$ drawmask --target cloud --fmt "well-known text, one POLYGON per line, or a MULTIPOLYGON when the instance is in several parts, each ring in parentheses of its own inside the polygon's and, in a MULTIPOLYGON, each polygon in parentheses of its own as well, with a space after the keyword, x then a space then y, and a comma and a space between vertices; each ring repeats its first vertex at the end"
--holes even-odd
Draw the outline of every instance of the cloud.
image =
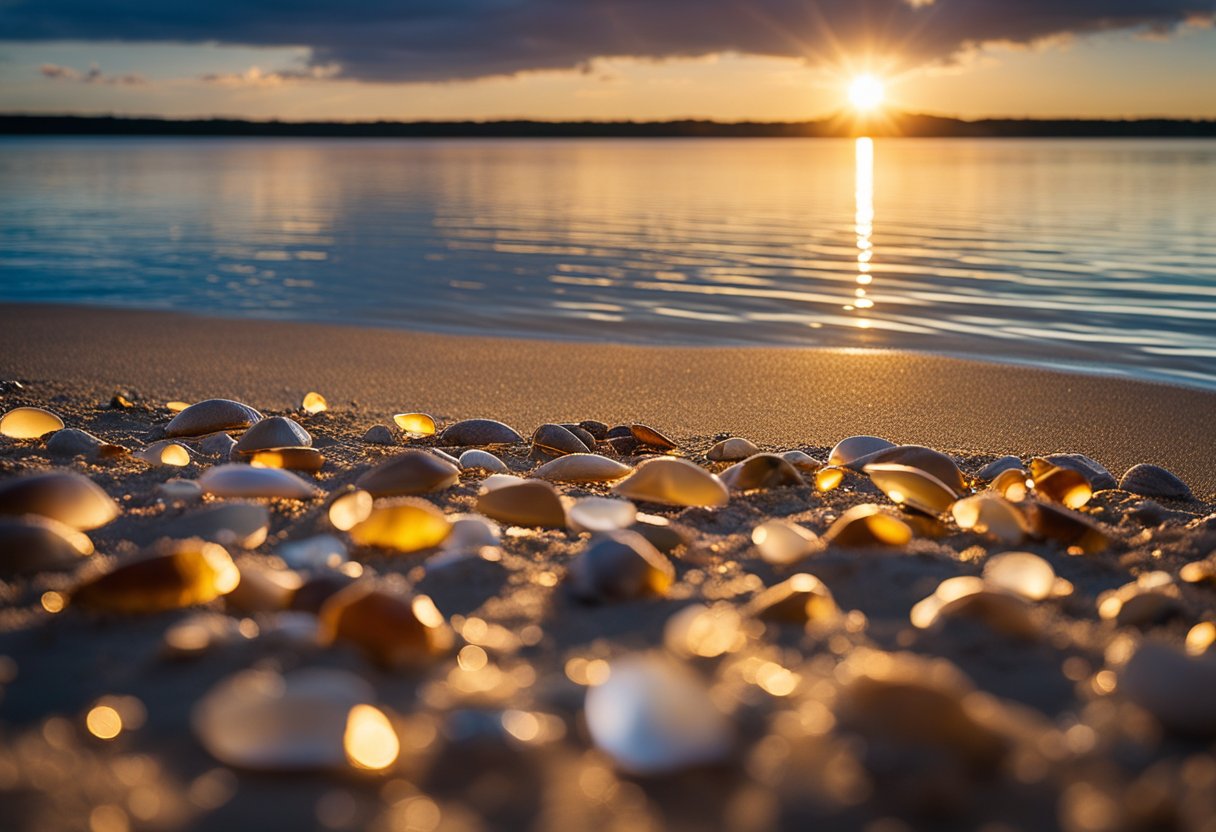
POLYGON ((87 70, 81 71, 71 67, 49 63, 41 65, 39 69, 41 75, 52 80, 96 84, 119 85, 136 85, 146 83, 146 79, 141 75, 134 73, 118 75, 107 75, 102 72, 97 64, 91 64, 87 70))
POLYGON ((337 65, 315 66, 302 70, 284 70, 266 71, 254 65, 242 73, 211 73, 200 76, 199 80, 211 84, 232 87, 273 87, 294 81, 316 80, 333 77, 339 73, 340 69, 337 65))
POLYGON ((728 52, 799 59, 815 65, 872 59, 905 67, 948 62, 990 43, 1029 45, 1048 39, 1119 30, 1158 36, 1195 21, 1210 20, 1216 9, 1216 0, 712 0, 296 0, 211 0, 205 3, 174 3, 163 0, 11 0, 0 5, 0 29, 8 41, 107 40, 309 47, 313 67, 340 67, 340 76, 372 81, 449 81, 541 70, 585 68, 598 57, 681 58, 728 52))

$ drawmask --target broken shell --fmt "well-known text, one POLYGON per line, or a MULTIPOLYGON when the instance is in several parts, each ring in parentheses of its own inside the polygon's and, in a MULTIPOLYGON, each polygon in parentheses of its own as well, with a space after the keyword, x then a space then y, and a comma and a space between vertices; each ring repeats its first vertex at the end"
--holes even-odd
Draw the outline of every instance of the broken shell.
POLYGON ((229 458, 236 444, 230 435, 224 432, 216 432, 205 437, 199 442, 198 447, 201 452, 213 456, 219 456, 223 458, 229 458))
POLYGON ((190 406, 178 413, 168 424, 165 429, 165 435, 169 437, 193 437, 227 430, 248 428, 262 419, 261 413, 245 404, 225 399, 209 399, 190 406))
POLYGON ((1193 500, 1194 496, 1189 486, 1174 474, 1162 467, 1149 464, 1139 464, 1130 468, 1119 481, 1120 489, 1144 496, 1181 500, 1193 500))
POLYGON ((1021 542, 1030 531, 1025 517, 1016 505, 998 494, 990 492, 983 492, 957 501, 949 508, 959 528, 988 536, 1003 543, 1010 544, 1021 542))
POLYGON ((737 437, 733 437, 721 441, 714 445, 707 453, 707 458, 714 461, 740 461, 760 452, 759 448, 747 439, 737 437))
POLYGON ((635 423, 630 425, 630 433, 640 444, 664 450, 674 450, 677 446, 675 442, 655 429, 643 424, 635 423))
POLYGON ((298 540, 286 541, 277 548, 276 553, 290 569, 314 571, 327 568, 331 569, 339 567, 349 559, 346 545, 340 538, 331 534, 321 534, 298 540))
POLYGON ((813 622, 822 624, 833 620, 839 615, 839 610, 830 592, 820 579, 807 573, 799 573, 759 593, 742 609, 743 615, 780 622, 802 624, 813 622))
POLYGON ((631 499, 669 505, 711 507, 723 506, 729 502, 729 492, 720 479, 687 460, 668 457, 658 457, 644 462, 635 469, 634 473, 614 487, 613 492, 631 499))
POLYGON ((1090 481, 1084 473, 1072 468, 1060 467, 1040 458, 1035 458, 1030 461, 1030 469, 1036 492, 1051 500, 1063 504, 1069 508, 1076 509, 1085 505, 1092 498, 1093 490, 1090 481))
POLYGON ((448 651, 452 643, 452 634, 442 615, 428 596, 422 595, 411 597, 372 587, 369 582, 362 581, 351 585, 330 597, 322 606, 318 615, 318 642, 325 647, 340 641, 353 643, 379 664, 388 667, 398 667, 417 664, 448 651))
POLYGON ((828 466, 850 466, 858 460, 883 450, 896 447, 894 443, 878 437, 866 435, 859 435, 846 438, 837 443, 832 449, 829 455, 828 466))
POLYGON ((470 419, 458 422, 445 429, 440 436, 440 441, 447 446, 480 446, 506 444, 511 444, 523 441, 522 435, 504 423, 488 419, 470 419))
POLYGON ((1019 469, 1023 467, 1021 460, 1017 456, 1007 455, 999 458, 989 463, 981 469, 976 475, 978 479, 989 481, 1006 470, 1019 469))
POLYGON ((985 562, 982 573, 985 583, 1019 595, 1030 600, 1042 600, 1051 596, 1055 589, 1057 579, 1053 568, 1045 559, 1028 552, 1004 552, 989 557, 985 562))
POLYGON ((46 449, 50 455, 58 457, 93 456, 105 443, 99 438, 85 431, 72 428, 66 428, 55 431, 46 442, 46 449))
POLYGON ((394 423, 405 433, 415 436, 430 436, 436 433, 436 423, 434 418, 424 413, 401 413, 393 416, 394 423))
POLYGON ((208 469, 197 479, 204 491, 218 497, 307 499, 318 495, 318 489, 295 474, 285 470, 270 468, 256 468, 241 464, 225 464, 208 469))
POLYGON ((0 481, 0 515, 16 515, 35 514, 53 519, 79 530, 95 529, 106 524, 119 515, 119 505, 89 478, 71 471, 54 470, 14 477, 0 481))
POLYGON ((711 698, 707 687, 698 675, 684 664, 659 655, 635 655, 612 661, 608 680, 587 690, 584 710, 587 727, 594 744, 611 758, 620 769, 638 775, 660 775, 719 762, 730 754, 733 744, 733 731, 730 723, 711 698))
POLYGON ((312 438, 306 429, 290 418, 278 416, 263 419, 249 428, 235 445, 236 453, 249 454, 260 450, 291 447, 312 447, 312 438))
POLYGON ((365 443, 390 446, 398 445, 397 440, 391 429, 384 425, 375 425, 367 430, 364 434, 362 438, 365 443))
POLYGON ((314 448, 306 447, 292 447, 255 451, 249 458, 249 464, 254 467, 277 468, 314 473, 318 471, 323 467, 325 460, 324 456, 314 448))
POLYGON ((752 540, 764 560, 770 563, 781 565, 792 564, 814 553, 823 549, 823 543, 816 534, 801 526, 777 518, 760 524, 753 529, 752 540))
POLYGON ((922 469, 900 464, 882 463, 864 465, 864 471, 875 485, 897 504, 904 505, 931 515, 936 515, 948 510, 958 497, 957 492, 936 477, 922 469))
POLYGON ((349 529, 350 538, 358 545, 382 547, 408 553, 438 546, 450 534, 450 525, 442 512, 430 503, 416 498, 400 498, 376 502, 366 519, 349 529))
POLYGON ((536 469, 530 476, 555 482, 606 482, 618 480, 630 474, 633 470, 628 466, 598 454, 580 453, 570 453, 549 462, 536 469))
POLYGON ((1045 457, 1045 461, 1058 467, 1068 468, 1082 473, 1090 483, 1093 490, 1104 490, 1117 488, 1117 484, 1113 476, 1099 463, 1085 455, 1077 454, 1052 454, 1045 457))
POLYGON ((134 454, 135 457, 151 464, 178 467, 182 467, 190 464, 191 458, 189 450, 184 446, 171 440, 161 440, 150 445, 134 454))
POLYGON ((634 504, 626 500, 596 497, 588 497, 576 501, 568 511, 570 527, 577 532, 605 532, 628 528, 633 525, 637 517, 637 512, 634 504))
POLYGON ((325 397, 316 392, 309 392, 303 397, 302 404, 302 410, 309 415, 313 415, 328 410, 328 405, 325 397))
POLYGON ((0 517, 0 577, 35 574, 41 572, 73 569, 81 563, 82 558, 92 554, 95 548, 87 535, 53 519, 32 514, 19 517, 0 517))
POLYGON ((64 428, 64 423, 60 417, 51 411, 35 407, 18 407, 7 412, 0 419, 0 434, 14 439, 35 439, 64 428))
POLYGON ((825 542, 832 545, 851 547, 880 546, 904 546, 911 540, 913 535, 911 527, 901 519, 874 504, 863 504, 845 511, 829 528, 822 537, 825 542))
POLYGON ((800 450, 791 450, 781 454, 782 458, 791 463, 796 468, 805 473, 814 473, 824 467, 822 463, 800 450))
POLYGON ((72 593, 73 603, 97 610, 125 613, 151 613, 205 603, 231 592, 240 581, 240 574, 227 551, 220 545, 196 539, 177 541, 162 541, 150 556, 118 566, 85 582, 72 593))
POLYGON ((504 523, 517 526, 562 528, 566 526, 565 509, 555 489, 548 482, 541 480, 522 480, 518 484, 512 483, 486 491, 479 496, 476 508, 479 513, 504 523))
POLYGON ((1109 546, 1111 538, 1109 533, 1100 525, 1085 515, 1052 504, 1040 502, 1033 502, 1024 505, 1023 510, 1029 525, 1036 537, 1052 540, 1071 548, 1075 547, 1083 553, 1092 554, 1102 551, 1109 546))
POLYGON ((741 615, 729 603, 720 603, 710 606, 696 604, 683 608, 668 619, 664 627, 664 643, 674 654, 689 657, 713 658, 739 649, 746 641, 741 615))
POLYGON ((422 494, 447 488, 459 482, 459 468, 426 451, 408 450, 367 471, 356 480, 356 485, 376 497, 402 496, 422 494))
POLYGON ((211 542, 248 549, 255 549, 265 541, 269 530, 270 514, 264 506, 250 503, 223 503, 203 508, 174 520, 169 529, 171 537, 179 539, 196 537, 211 542))
POLYGON ((1029 472, 1021 468, 1009 468, 1001 472, 989 483, 988 490, 1012 502, 1019 502, 1025 499, 1034 487, 1034 482, 1029 472))
POLYGON ((500 458, 488 452, 478 449, 470 449, 462 453, 459 458, 459 462, 462 469, 467 470, 479 469, 491 474, 496 473, 509 473, 509 468, 500 458))
POLYGON ((347 531, 367 518, 373 509, 374 499, 368 492, 360 490, 352 490, 335 498, 331 503, 327 513, 331 524, 338 530, 347 531))
POLYGON ((1216 688, 1216 654, 1189 656, 1171 645, 1153 640, 1144 640, 1119 673, 1117 689, 1126 697, 1151 713, 1168 728, 1189 735, 1216 735, 1216 698, 1211 694, 1216 688))
POLYGON ((566 454, 587 453, 592 449, 587 447, 579 438, 562 426, 555 424, 544 424, 537 428, 531 439, 533 448, 547 454, 558 456, 566 454))
POLYGON ((676 577, 672 563, 642 536, 632 531, 612 531, 593 538, 582 552, 568 565, 567 578, 572 594, 581 600, 599 602, 665 595, 676 577))
POLYGON ((722 483, 732 490, 743 491, 761 490, 789 486, 806 486, 805 482, 795 467, 780 455, 768 453, 758 453, 730 467, 720 475, 722 483))

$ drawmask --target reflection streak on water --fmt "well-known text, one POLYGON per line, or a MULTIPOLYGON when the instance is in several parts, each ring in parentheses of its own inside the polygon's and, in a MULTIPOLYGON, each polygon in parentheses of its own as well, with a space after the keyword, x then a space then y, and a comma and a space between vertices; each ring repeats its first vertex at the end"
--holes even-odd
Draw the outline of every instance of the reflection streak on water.
MULTIPOLYGON (((872 238, 874 227, 874 144, 871 138, 861 137, 855 140, 855 181, 854 188, 855 210, 854 214, 857 251, 857 272, 854 299, 843 307, 847 311, 867 310, 873 308, 874 302, 869 295, 869 287, 872 282, 872 265, 874 253, 872 238)), ((855 322, 858 327, 863 329, 870 328, 869 318, 861 317, 855 322)))

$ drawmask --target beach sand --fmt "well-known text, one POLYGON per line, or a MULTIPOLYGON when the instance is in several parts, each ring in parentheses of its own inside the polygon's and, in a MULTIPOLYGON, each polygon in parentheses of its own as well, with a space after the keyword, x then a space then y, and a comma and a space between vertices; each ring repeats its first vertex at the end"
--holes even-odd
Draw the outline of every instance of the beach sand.
MULTIPOLYGON (((1163 641, 1179 651, 1194 626, 1216 617, 1213 579, 1185 580, 1183 569, 1216 551, 1216 467, 1211 460, 1215 395, 1178 387, 902 353, 775 349, 650 348, 495 339, 41 306, 0 307, 0 381, 22 380, 0 394, 0 411, 28 404, 56 411, 66 423, 133 450, 158 437, 171 416, 164 403, 225 396, 301 422, 327 459, 315 482, 330 495, 408 445, 437 447, 437 438, 368 445, 362 433, 401 411, 426 411, 444 424, 474 416, 501 419, 525 434, 546 421, 644 422, 676 439, 678 455, 717 473, 727 466, 705 458, 717 435, 737 434, 772 452, 800 449, 821 460, 846 435, 871 434, 948 451, 969 478, 1001 454, 1082 453, 1119 475, 1136 462, 1161 464, 1189 483, 1196 500, 1150 499, 1118 490, 1099 490, 1082 510, 1110 540, 1101 551, 1083 552, 1048 535, 1008 545, 952 525, 912 519, 915 539, 898 547, 829 545, 788 566, 764 561, 751 541, 754 527, 776 517, 823 535, 850 506, 892 503, 864 475, 849 472, 835 491, 795 485, 734 495, 722 509, 640 506, 682 530, 688 542, 671 553, 675 580, 664 596, 584 604, 571 597, 564 576, 589 539, 570 530, 505 529, 498 560, 352 550, 363 579, 386 590, 429 594, 457 635, 452 649, 421 666, 385 670, 349 644, 320 648, 299 634, 299 619, 281 612, 242 613, 222 598, 206 607, 241 632, 189 658, 166 656, 164 633, 198 608, 133 616, 44 609, 45 592, 68 596, 82 578, 129 561, 196 508, 162 504, 157 488, 170 477, 197 478, 221 459, 199 455, 185 468, 152 467, 134 460, 54 459, 41 440, 0 439, 0 479, 57 466, 85 473, 119 501, 122 516, 89 534, 99 551, 74 573, 50 572, 0 581, 0 821, 5 829, 710 829, 934 829, 1017 828, 1099 832, 1162 828, 1208 831, 1216 809, 1215 720, 1209 694, 1214 655, 1136 666, 1142 643, 1163 641), (313 667, 339 668, 367 681, 401 739, 401 757, 385 772, 254 773, 222 765, 204 750, 191 726, 191 709, 217 683, 251 666, 273 674, 313 667), (592 665, 619 682, 642 653, 660 668, 689 670, 727 720, 730 749, 711 764, 656 777, 631 775, 589 731, 583 706, 592 665), (947 578, 979 575, 994 555, 1012 549, 1038 554, 1060 577, 1046 600, 979 604, 928 627, 912 626, 913 608, 947 578), (841 610, 806 623, 751 615, 757 594, 800 571, 819 577, 841 610), (673 615, 695 604, 711 605, 727 620, 725 645, 686 659, 652 658, 694 644, 668 628, 673 615), (139 712, 111 742, 90 735, 84 715, 102 701, 139 712), (1141 578, 1128 612, 1112 620, 1111 593, 1141 578), (302 415, 299 400, 312 389, 329 398, 327 413, 302 415), (135 406, 108 407, 117 392, 135 406)), ((231 550, 241 568, 282 568, 280 544, 327 530, 325 498, 271 501, 270 537, 250 552, 231 550)), ((483 475, 465 470, 457 484, 424 496, 448 515, 474 509, 483 475)), ((714 723, 693 701, 681 701, 665 716, 695 735, 714 723)), ((517 475, 538 465, 524 442, 495 450, 517 475)), ((567 497, 606 495, 607 485, 562 486, 567 497)), ((620 459, 635 466, 649 455, 633 451, 620 459)))

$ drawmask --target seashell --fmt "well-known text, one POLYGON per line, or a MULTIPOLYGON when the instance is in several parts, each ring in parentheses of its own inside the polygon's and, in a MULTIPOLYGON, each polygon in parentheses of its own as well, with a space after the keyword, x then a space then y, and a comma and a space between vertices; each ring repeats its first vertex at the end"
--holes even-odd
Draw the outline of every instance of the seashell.
POLYGON ((446 446, 478 446, 512 444, 523 441, 522 435, 504 423, 488 419, 470 419, 458 422, 446 428, 440 436, 440 441, 446 446))
POLYGON ((555 489, 548 482, 541 480, 527 480, 486 491, 479 496, 476 508, 479 513, 503 523, 519 526, 565 528, 566 524, 565 509, 555 489))
POLYGON ((1197 735, 1210 736, 1216 733, 1216 698, 1211 694, 1216 688, 1216 654, 1189 656, 1171 645, 1153 640, 1144 640, 1119 673, 1117 688, 1128 699, 1151 713, 1166 727, 1189 737, 1197 735))
POLYGON ((585 454, 591 450, 571 432, 559 425, 553 424, 544 424, 537 428, 531 439, 533 448, 547 454, 557 456, 578 453, 585 454))
POLYGON ((723 506, 729 502, 729 493, 725 485, 715 476, 686 460, 669 457, 658 457, 644 462, 635 469, 634 473, 614 487, 613 491, 622 496, 636 500, 669 505, 711 507, 723 506))
POLYGON ((752 540, 763 559, 772 564, 785 565, 794 563, 814 553, 822 550, 824 545, 817 535, 802 526, 778 519, 773 519, 760 524, 753 529, 752 540))
POLYGON ((830 467, 822 467, 814 473, 814 481, 816 489, 821 492, 828 492, 833 490, 840 485, 844 478, 846 469, 839 467, 830 467))
POLYGON ((1141 463, 1130 468, 1119 481, 1118 487, 1126 491, 1144 496, 1180 500, 1193 500, 1194 496, 1188 485, 1175 475, 1166 469, 1159 466, 1141 463))
MULTIPOLYGON (((248 559, 244 559, 236 565, 241 578, 236 588, 225 596, 224 601, 227 609, 245 614, 282 611, 288 608, 304 585, 302 577, 296 572, 286 569, 270 568, 248 559)), ((344 579, 348 584, 351 579, 344 579)))
POLYGON ((356 480, 356 486, 377 497, 417 495, 445 489, 459 482, 459 468, 427 452, 416 450, 408 450, 367 471, 356 480))
POLYGON ((1189 630, 1185 642, 1187 653, 1193 656, 1199 656, 1211 652, 1216 655, 1213 649, 1216 645, 1216 622, 1210 621, 1201 621, 1189 630))
POLYGON ((864 466, 864 472, 870 477, 872 482, 894 502, 934 516, 945 511, 959 498, 957 492, 936 477, 922 469, 900 464, 884 463, 872 463, 864 466))
POLYGON ((613 531, 594 537, 583 551, 568 566, 567 579, 572 595, 584 601, 593 602, 623 600, 644 597, 660 597, 666 594, 675 578, 675 569, 671 562, 643 537, 634 531, 613 531))
POLYGON ((1079 454, 1052 454, 1045 457, 1045 461, 1053 465, 1071 469, 1083 474, 1095 491, 1113 489, 1117 487, 1115 479, 1101 464, 1086 456, 1079 454))
POLYGON ((120 514, 118 504, 90 479, 75 472, 60 470, 43 472, 13 477, 0 482, 0 515, 16 515, 35 514, 53 519, 79 530, 90 530, 107 524, 120 514))
POLYGON ((594 420, 583 420, 578 423, 578 426, 590 434, 597 441, 606 439, 608 435, 608 426, 601 422, 594 420))
POLYGON ((81 456, 92 457, 105 442, 101 439, 85 431, 72 428, 66 428, 55 431, 47 441, 46 448, 49 454, 56 457, 72 457, 81 456))
POLYGON ((312 447, 312 438, 306 429, 290 418, 278 416, 263 419, 249 428, 235 445, 237 453, 248 454, 261 450, 291 447, 312 447))
POLYGON ((526 481, 524 478, 513 474, 492 474, 484 479, 481 483, 481 492, 486 492, 513 485, 517 485, 526 481))
POLYGON ((1027 503, 1023 508, 1029 526, 1036 537, 1055 541, 1085 554, 1094 554, 1105 550, 1110 544, 1111 536, 1103 527, 1085 515, 1052 504, 1040 502, 1027 503))
POLYGON ((730 604, 721 603, 710 606, 695 604, 685 607, 668 619, 664 628, 664 643, 674 654, 686 657, 712 658, 736 651, 746 643, 742 617, 730 604))
POLYGON ((626 438, 634 439, 636 443, 638 441, 634 437, 632 431, 629 425, 621 424, 617 424, 608 429, 605 435, 605 439, 626 438))
POLYGON ((742 491, 763 490, 787 486, 806 486, 805 482, 794 466, 778 454, 760 453, 732 466, 721 474, 721 482, 732 490, 742 491))
POLYGON ((635 423, 629 426, 630 433, 637 442, 643 445, 664 450, 674 450, 677 446, 675 442, 655 429, 643 424, 635 423))
POLYGON ((928 629, 940 626, 952 619, 962 619, 979 622, 996 632, 1014 639, 1032 640, 1038 637, 1039 629, 1030 614, 1028 603, 1021 597, 987 585, 983 580, 970 576, 962 576, 942 581, 935 593, 914 605, 910 615, 911 622, 919 628, 928 629))
POLYGON ((183 467, 190 464, 191 460, 190 452, 185 446, 171 440, 161 440, 150 445, 134 454, 135 457, 151 464, 178 467, 183 467))
POLYGON ((625 456, 634 454, 640 446, 636 439, 631 435, 617 437, 611 437, 605 441, 618 455, 625 456))
POLYGON ((981 469, 976 475, 978 479, 988 481, 992 480, 999 474, 1007 470, 1020 469, 1023 467, 1021 460, 1017 456, 1007 455, 999 458, 989 463, 981 469))
POLYGON ((331 534, 321 534, 297 540, 284 542, 277 548, 276 553, 290 569, 313 571, 328 568, 337 568, 348 561, 349 557, 346 545, 340 538, 331 534))
POLYGON ((1105 620, 1112 620, 1119 626, 1134 626, 1142 628, 1161 623, 1181 613, 1182 607, 1178 590, 1169 574, 1163 571, 1153 571, 1141 575, 1134 581, 1098 596, 1098 615, 1105 620))
POLYGON ((158 486, 158 493, 161 500, 170 503, 184 503, 191 502, 201 499, 203 492, 197 481, 179 478, 171 478, 158 486))
POLYGON ((1021 468, 1010 468, 1001 472, 990 482, 987 490, 1013 502, 1019 502, 1025 499, 1030 494, 1034 487, 1034 482, 1029 472, 1021 468))
POLYGON ((984 492, 958 500, 949 508, 959 528, 988 536, 1003 543, 1012 544, 1021 542, 1030 532, 1027 521, 1018 506, 1003 497, 991 492, 984 492))
POLYGON ((93 544, 87 535, 53 519, 32 514, 23 516, 0 516, 0 576, 6 578, 49 571, 70 570, 80 565, 82 559, 94 553, 93 544))
POLYGON ((850 467, 863 470, 873 464, 894 464, 914 468, 935 478, 949 490, 957 495, 968 491, 965 478, 954 461, 946 455, 927 447, 912 445, 900 445, 871 454, 863 460, 857 460, 850 467))
POLYGON ((164 652, 168 657, 179 659, 195 658, 219 646, 238 640, 241 636, 238 622, 229 616, 215 613, 198 613, 175 624, 166 631, 163 637, 164 652))
POLYGON ((1075 510, 1085 505, 1093 495, 1093 488, 1085 474, 1075 469, 1057 466, 1038 457, 1030 461, 1030 470, 1036 493, 1075 510))
POLYGON ((632 473, 633 468, 606 457, 597 454, 579 453, 571 453, 557 458, 541 466, 531 473, 532 477, 557 482, 606 482, 618 480, 632 473))
POLYGON ((690 545, 690 538, 682 530, 664 518, 651 515, 637 514, 637 521, 628 529, 644 536, 656 549, 665 554, 669 554, 679 547, 690 545))
POLYGON ((479 469, 491 473, 509 473, 509 468, 500 458, 488 452, 477 449, 470 449, 461 454, 459 458, 460 467, 465 470, 479 469))
POLYGON ((72 602, 94 610, 124 613, 151 613, 206 603, 232 591, 240 581, 240 574, 227 551, 220 545, 197 539, 172 541, 163 541, 156 546, 152 555, 120 565, 81 584, 72 593, 72 602))
POLYGON ((822 463, 800 450, 791 450, 781 454, 782 458, 791 463, 796 468, 805 473, 814 473, 824 467, 822 463))
POLYGON ((747 616, 780 622, 801 624, 830 622, 838 617, 839 611, 831 593, 819 578, 806 573, 798 573, 783 581, 762 591, 741 610, 747 616))
POLYGON ((397 439, 390 428, 384 425, 375 425, 367 430, 363 435, 362 439, 365 443, 372 444, 392 446, 398 444, 397 439))
POLYGON ((61 418, 51 411, 35 407, 17 407, 4 414, 0 419, 0 435, 16 439, 36 439, 53 432, 62 430, 65 425, 61 418))
POLYGON ((1057 579, 1053 568, 1046 560, 1032 553, 1015 551, 996 554, 986 560, 983 569, 983 579, 986 584, 1021 596, 1029 600, 1036 601, 1046 599, 1054 593, 1057 579))
POLYGON ((577 438, 590 450, 594 452, 597 446, 597 440, 593 435, 578 425, 572 424, 562 424, 561 426, 570 432, 577 438))
POLYGON ((306 394, 303 398, 301 408, 304 412, 310 415, 314 415, 328 410, 328 404, 324 396, 314 391, 306 394))
POLYGON ((596 497, 588 497, 576 501, 568 511, 570 527, 577 532, 605 532, 628 528, 635 523, 637 516, 636 505, 626 500, 596 497))
POLYGON ((203 438, 198 445, 200 451, 208 455, 229 458, 237 443, 225 432, 217 432, 203 438))
POLYGON ((433 436, 436 431, 436 423, 434 418, 424 413, 401 413, 393 416, 393 421, 402 431, 413 436, 433 436))
POLYGON ((324 456, 314 448, 306 447, 288 447, 255 451, 249 457, 249 464, 254 467, 275 468, 314 473, 318 471, 323 467, 325 460, 324 456))
POLYGON ((716 443, 707 453, 707 459, 715 461, 740 461, 760 452, 759 448, 747 439, 736 437, 732 437, 716 443))
MULTIPOLYGON (((317 615, 328 600, 339 592, 356 583, 354 578, 336 570, 321 570, 305 578, 290 594, 288 605, 289 609, 296 612, 305 612, 317 615)), ((280 571, 269 571, 273 575, 277 575, 280 571)))
POLYGON ((463 514, 450 517, 451 527, 450 533, 443 543, 444 550, 462 552, 477 552, 488 547, 497 547, 500 542, 500 531, 498 525, 489 519, 476 514, 463 514))
POLYGON ((370 685, 357 676, 339 669, 307 668, 283 675, 273 670, 245 670, 222 681, 198 701, 191 714, 192 727, 202 746, 222 764, 246 770, 295 772, 387 767, 395 760, 401 745, 385 714, 368 704, 375 695, 370 685))
POLYGON ((257 468, 236 463, 221 465, 208 469, 197 480, 205 492, 218 497, 308 499, 318 495, 318 489, 295 474, 285 470, 269 468, 257 468))
POLYGON ((846 510, 830 527, 822 537, 825 542, 832 545, 850 547, 889 546, 904 546, 911 540, 913 535, 911 527, 901 519, 874 504, 863 504, 846 510))
POLYGON ((165 404, 165 409, 173 413, 179 413, 190 407, 190 403, 182 401, 170 401, 165 404))
POLYGON ((731 724, 714 703, 703 680, 684 664, 656 654, 631 655, 611 662, 608 680, 587 690, 584 713, 588 731, 594 744, 612 759, 618 768, 635 775, 664 775, 695 767, 717 763, 727 758, 732 750, 734 738, 731 724))
POLYGON ((338 530, 346 531, 353 527, 367 518, 373 509, 374 499, 368 492, 360 490, 352 490, 338 496, 331 502, 327 512, 330 523, 338 530))
POLYGON ((270 516, 266 508, 262 505, 247 503, 222 503, 203 508, 174 520, 171 525, 169 536, 176 539, 199 538, 210 542, 247 549, 255 549, 265 541, 269 530, 270 516))
POLYGON ((372 660, 385 667, 399 667, 418 664, 449 651, 454 638, 442 615, 428 596, 420 595, 413 598, 373 587, 365 580, 353 584, 333 595, 323 604, 318 615, 318 642, 325 647, 340 641, 355 644, 372 660))
POLYGON ((366 518, 349 529, 350 538, 358 545, 381 547, 407 553, 438 546, 450 534, 450 525, 443 513, 429 502, 413 498, 401 498, 392 500, 377 501, 366 518))
POLYGON ((875 436, 859 435, 846 438, 835 445, 829 454, 828 465, 833 466, 850 467, 859 460, 870 455, 883 450, 895 447, 895 444, 875 436))
POLYGON ((446 462, 460 469, 460 466, 459 458, 452 455, 438 448, 427 448, 426 451, 446 462))
POLYGON ((165 435, 169 437, 188 437, 201 436, 215 432, 248 428, 262 419, 261 413, 245 404, 225 399, 210 399, 186 407, 169 422, 165 429, 165 435))

